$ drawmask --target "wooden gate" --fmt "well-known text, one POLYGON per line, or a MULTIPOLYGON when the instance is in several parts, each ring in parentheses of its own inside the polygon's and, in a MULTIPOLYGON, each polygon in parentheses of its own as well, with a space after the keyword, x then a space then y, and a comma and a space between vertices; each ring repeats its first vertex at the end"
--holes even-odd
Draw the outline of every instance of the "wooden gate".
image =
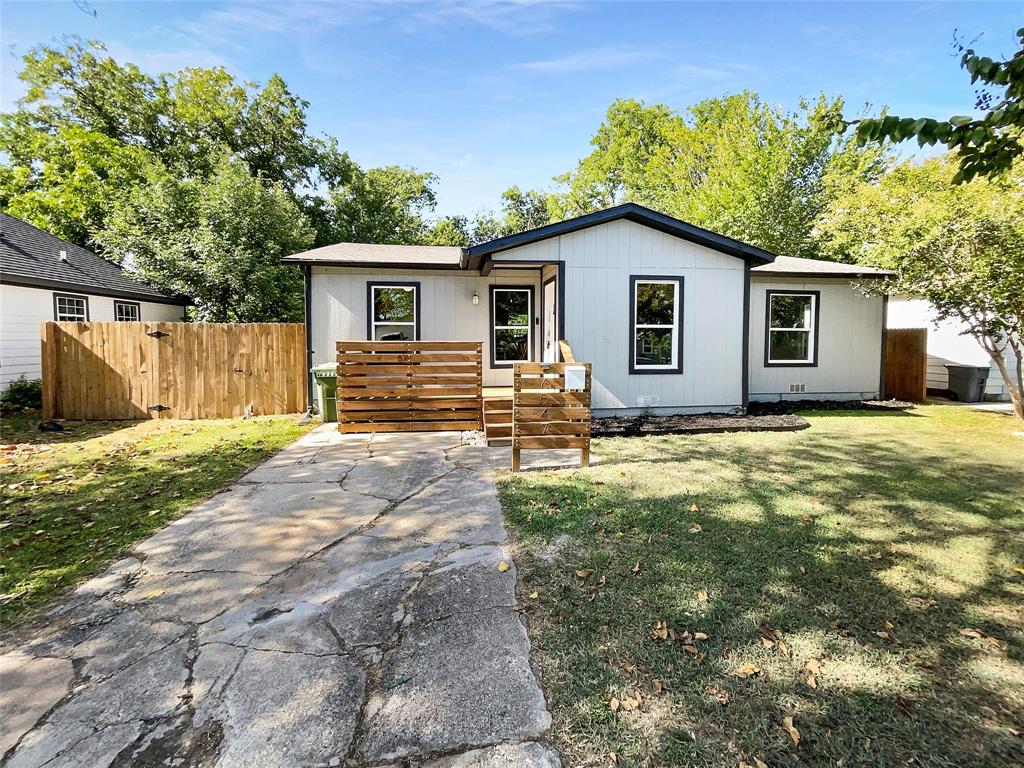
POLYGON ((339 428, 342 433, 459 430, 482 430, 482 343, 451 341, 338 341, 337 345, 338 379, 337 401, 339 428))
MULTIPOLYGON (((562 363, 516 363, 514 367, 512 472, 520 471, 520 449, 580 448, 581 452, 581 466, 589 466, 591 419, 591 363, 566 362, 562 363), (585 369, 584 388, 578 391, 567 391, 565 372, 567 367, 581 367, 585 369)), ((565 358, 571 360, 571 354, 565 358)))
POLYGON ((43 418, 118 420, 160 418, 199 419, 302 412, 306 407, 305 325, 301 324, 222 324, 163 322, 45 322, 42 327, 43 418))
POLYGON ((924 402, 926 398, 927 376, 927 328, 913 328, 909 329, 886 329, 886 344, 884 390, 884 397, 913 402, 924 402))

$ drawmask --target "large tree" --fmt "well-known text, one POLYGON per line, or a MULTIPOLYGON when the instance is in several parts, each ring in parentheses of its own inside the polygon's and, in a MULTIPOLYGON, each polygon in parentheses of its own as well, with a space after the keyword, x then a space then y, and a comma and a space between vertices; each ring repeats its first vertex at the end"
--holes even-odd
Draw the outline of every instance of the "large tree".
POLYGON ((63 47, 40 46, 27 53, 20 77, 27 87, 17 109, 0 117, 0 208, 116 261, 139 267, 156 286, 195 296, 198 317, 258 320, 291 319, 302 297, 294 270, 272 268, 271 260, 301 248, 347 240, 378 242, 421 242, 429 227, 424 219, 434 207, 433 175, 396 167, 364 170, 351 160, 330 136, 313 136, 307 128, 306 104, 276 75, 262 85, 241 82, 223 68, 193 68, 153 75, 108 56, 102 44, 75 40, 63 47), (269 217, 264 227, 243 216, 244 226, 229 226, 229 219, 244 210, 245 200, 269 217), (232 179, 240 184, 236 192, 228 188, 232 179), (259 295, 243 296, 245 287, 259 295), (241 264, 247 271, 231 274, 241 264))
POLYGON ((977 85, 975 109, 983 113, 977 117, 961 115, 945 119, 902 117, 891 115, 851 122, 846 125, 856 124, 856 138, 862 144, 888 141, 899 142, 915 138, 920 146, 941 144, 956 152, 959 167, 952 180, 957 184, 977 177, 998 175, 1010 169, 1018 158, 1024 155, 1024 26, 1016 31, 1018 50, 1006 60, 993 60, 958 41, 954 44, 961 55, 961 67, 971 75, 971 83, 977 85))
POLYGON ((877 287, 885 292, 924 298, 934 306, 939 320, 952 319, 962 322, 968 333, 986 350, 998 369, 1009 391, 1017 418, 1024 418, 1024 378, 1022 374, 1024 331, 1024 166, 1019 164, 999 177, 957 184, 958 165, 955 157, 942 157, 918 164, 909 162, 895 167, 876 184, 863 184, 840 197, 822 221, 820 242, 838 258, 894 269, 897 276, 877 287), (1010 349, 1016 359, 1012 366, 1008 359, 1010 349))
POLYGON ((95 239, 107 253, 124 254, 130 266, 148 281, 194 299, 196 319, 211 322, 302 321, 302 277, 296 269, 280 264, 281 257, 309 248, 313 242, 312 226, 279 180, 268 184, 251 175, 243 162, 225 153, 211 160, 212 172, 208 180, 178 179, 157 163, 148 167, 145 180, 120 197, 95 239))
POLYGON ((844 104, 840 99, 802 103, 797 114, 763 102, 755 93, 745 92, 731 96, 703 101, 680 113, 662 104, 646 105, 634 100, 615 101, 591 142, 594 150, 570 172, 557 179, 566 188, 548 198, 550 214, 556 220, 631 200, 687 221, 786 255, 810 257, 822 256, 812 235, 817 219, 844 187, 875 178, 884 166, 885 147, 857 147, 854 140, 836 135, 844 104))

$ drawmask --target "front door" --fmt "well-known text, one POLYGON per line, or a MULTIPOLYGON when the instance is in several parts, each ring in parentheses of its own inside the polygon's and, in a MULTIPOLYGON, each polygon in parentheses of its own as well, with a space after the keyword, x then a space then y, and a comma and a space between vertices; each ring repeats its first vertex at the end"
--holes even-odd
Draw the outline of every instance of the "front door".
POLYGON ((542 352, 542 362, 557 362, 559 358, 557 318, 557 302, 556 279, 553 277, 542 286, 542 305, 543 309, 542 322, 543 345, 542 352))

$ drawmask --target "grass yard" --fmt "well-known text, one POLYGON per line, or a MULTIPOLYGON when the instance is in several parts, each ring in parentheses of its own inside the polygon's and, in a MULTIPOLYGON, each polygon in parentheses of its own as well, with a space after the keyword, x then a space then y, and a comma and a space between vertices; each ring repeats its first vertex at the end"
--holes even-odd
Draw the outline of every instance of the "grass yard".
POLYGON ((3 418, 0 428, 0 485, 4 490, 0 516, 0 602, 5 629, 54 596, 96 573, 130 547, 198 504, 248 468, 305 433, 296 416, 200 421, 155 420, 139 422, 69 422, 64 433, 46 433, 35 430, 37 415, 23 414, 3 418))
POLYGON ((1024 437, 1012 435, 1024 427, 1003 416, 934 405, 903 413, 861 411, 805 413, 812 426, 803 432, 604 439, 593 443, 600 464, 587 470, 523 474, 502 480, 500 495, 514 535, 521 588, 535 654, 554 719, 553 738, 567 766, 772 766, 1024 766, 1024 437))

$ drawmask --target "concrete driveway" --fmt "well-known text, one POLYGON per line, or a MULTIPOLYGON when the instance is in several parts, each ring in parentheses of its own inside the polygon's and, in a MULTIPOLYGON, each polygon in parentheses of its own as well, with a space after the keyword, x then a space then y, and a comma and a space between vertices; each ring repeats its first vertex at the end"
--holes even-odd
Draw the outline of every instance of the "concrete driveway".
POLYGON ((515 610, 515 569, 504 547, 506 536, 491 474, 493 451, 461 444, 457 433, 342 436, 322 427, 280 453, 225 491, 141 544, 132 555, 85 585, 43 619, 39 632, 8 645, 0 661, 3 766, 219 766, 429 766, 435 768, 559 765, 556 755, 541 743, 551 721, 529 661, 529 646, 522 618, 515 610))

